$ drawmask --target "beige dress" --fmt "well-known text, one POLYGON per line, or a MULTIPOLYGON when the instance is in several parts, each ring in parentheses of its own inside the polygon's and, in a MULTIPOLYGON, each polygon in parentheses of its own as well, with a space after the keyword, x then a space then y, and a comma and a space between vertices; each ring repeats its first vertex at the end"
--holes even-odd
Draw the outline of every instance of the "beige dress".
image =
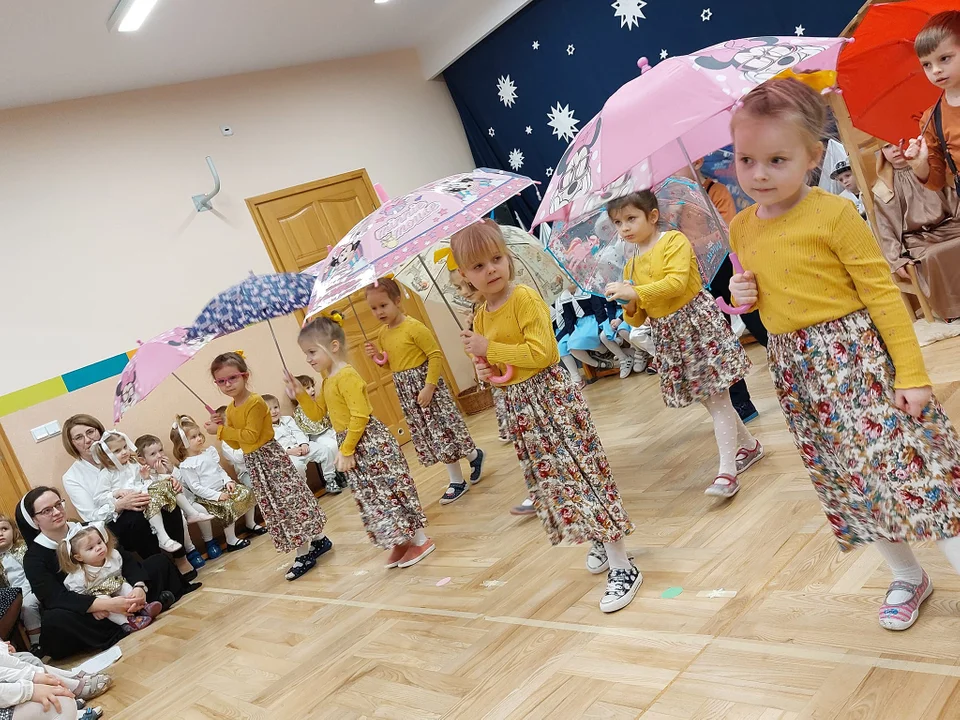
POLYGON ((903 266, 911 259, 918 262, 917 269, 921 289, 928 298, 935 313, 946 320, 960 317, 960 221, 958 214, 958 198, 953 188, 948 186, 936 193, 924 187, 909 168, 894 169, 892 193, 875 191, 876 207, 877 233, 884 254, 894 271, 903 266))

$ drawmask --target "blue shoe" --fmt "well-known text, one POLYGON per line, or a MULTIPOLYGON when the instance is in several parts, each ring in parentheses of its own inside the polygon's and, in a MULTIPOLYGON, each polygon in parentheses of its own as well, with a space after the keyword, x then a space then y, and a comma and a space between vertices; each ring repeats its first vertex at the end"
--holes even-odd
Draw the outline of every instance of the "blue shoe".
POLYGON ((315 560, 333 548, 333 542, 326 536, 319 540, 315 540, 311 541, 311 548, 307 556, 315 560))
POLYGON ((475 484, 479 482, 481 478, 485 458, 485 454, 482 449, 477 448, 477 456, 474 460, 470 462, 471 473, 469 479, 471 484, 475 484))
POLYGON ((194 550, 187 554, 186 558, 191 565, 194 569, 198 569, 204 566, 206 562, 198 550, 194 549, 194 550))
POLYGON ((222 555, 222 551, 219 544, 214 540, 206 542, 207 558, 210 560, 216 559, 222 555))

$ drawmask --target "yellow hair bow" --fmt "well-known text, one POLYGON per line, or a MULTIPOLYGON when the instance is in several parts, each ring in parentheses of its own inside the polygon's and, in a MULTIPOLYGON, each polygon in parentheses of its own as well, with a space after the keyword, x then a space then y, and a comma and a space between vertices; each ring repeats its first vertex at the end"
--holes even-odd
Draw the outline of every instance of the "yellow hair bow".
POLYGON ((241 349, 239 349, 232 352, 237 355, 242 359, 245 359, 245 352, 241 349))
POLYGON ((440 248, 435 251, 433 259, 435 264, 445 259, 448 271, 453 271, 458 269, 458 266, 454 258, 451 248, 440 248))
POLYGON ((338 325, 342 327, 344 320, 343 315, 338 311, 330 311, 321 314, 325 317, 336 323, 338 325))
POLYGON ((823 70, 812 72, 805 72, 797 73, 791 68, 787 68, 774 77, 778 79, 784 79, 793 78, 803 83, 818 92, 822 93, 826 90, 835 86, 837 82, 837 72, 830 70, 823 70))

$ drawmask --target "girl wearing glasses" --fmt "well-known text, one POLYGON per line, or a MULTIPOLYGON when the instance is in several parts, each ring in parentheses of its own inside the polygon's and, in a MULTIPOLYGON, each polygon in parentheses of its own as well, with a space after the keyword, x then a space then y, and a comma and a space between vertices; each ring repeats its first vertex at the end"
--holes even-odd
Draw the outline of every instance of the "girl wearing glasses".
POLYGON ((332 548, 332 543, 323 532, 326 518, 316 499, 286 453, 275 440, 272 420, 268 406, 261 396, 250 391, 248 384, 250 372, 242 352, 227 352, 216 357, 211 366, 211 374, 220 391, 232 400, 225 410, 225 419, 214 413, 204 425, 206 431, 231 447, 241 450, 264 521, 278 551, 286 553, 296 549, 295 561, 284 577, 288 580, 296 580, 314 567, 318 558, 332 548))

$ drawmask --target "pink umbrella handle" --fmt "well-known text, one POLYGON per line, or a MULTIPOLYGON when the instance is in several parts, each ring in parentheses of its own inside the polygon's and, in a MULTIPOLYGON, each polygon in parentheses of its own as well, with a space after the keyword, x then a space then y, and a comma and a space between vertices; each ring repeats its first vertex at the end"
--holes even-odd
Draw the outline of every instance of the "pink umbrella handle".
POLYGON ((384 351, 376 355, 373 356, 373 361, 379 366, 385 366, 388 362, 388 353, 384 351))
MULTIPOLYGON (((745 314, 751 311, 754 306, 730 306, 722 297, 718 297, 715 302, 723 312, 729 315, 740 315, 745 314)), ((734 274, 743 274, 744 270, 736 254, 732 251, 729 255, 734 270, 734 274)))
MULTIPOLYGON (((496 385, 505 384, 509 382, 513 378, 515 369, 510 365, 506 365, 505 368, 504 374, 499 376, 492 376, 489 378, 489 382, 496 385)), ((489 365, 488 360, 484 357, 479 357, 476 359, 489 365)))

